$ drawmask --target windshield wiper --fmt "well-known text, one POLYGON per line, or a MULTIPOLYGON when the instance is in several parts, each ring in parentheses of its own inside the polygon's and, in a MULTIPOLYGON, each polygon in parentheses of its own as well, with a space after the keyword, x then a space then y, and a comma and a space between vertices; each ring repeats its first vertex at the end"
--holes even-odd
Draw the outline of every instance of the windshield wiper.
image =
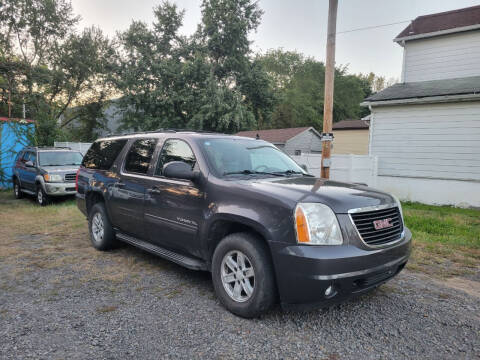
POLYGON ((290 170, 288 170, 281 172, 276 172, 277 174, 288 175, 286 176, 298 174, 304 176, 310 177, 314 177, 313 175, 304 173, 299 171, 288 169, 290 170))
POLYGON ((256 171, 246 169, 241 171, 224 172, 223 175, 234 175, 238 174, 243 175, 253 175, 257 174, 264 175, 283 176, 285 176, 283 174, 279 173, 268 172, 256 171))

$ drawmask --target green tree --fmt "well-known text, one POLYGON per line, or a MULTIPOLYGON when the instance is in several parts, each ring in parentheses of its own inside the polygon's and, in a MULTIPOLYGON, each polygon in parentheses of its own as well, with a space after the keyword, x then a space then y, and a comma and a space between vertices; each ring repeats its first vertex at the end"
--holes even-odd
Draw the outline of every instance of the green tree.
MULTIPOLYGON (((322 129, 323 123, 324 87, 325 67, 323 63, 295 52, 278 49, 257 56, 257 61, 261 63, 266 70, 274 85, 277 101, 267 126, 278 128, 287 127, 314 126, 318 129, 322 129)), ((361 101, 371 93, 370 83, 366 79, 356 75, 349 75, 346 67, 338 67, 335 72, 335 86, 333 115, 334 121, 364 116, 365 110, 360 105, 361 101)))
MULTIPOLYGON (((75 120, 79 123, 92 120, 84 118, 70 118, 67 108, 100 101, 106 97, 105 93, 111 91, 104 85, 113 53, 111 44, 97 28, 88 28, 79 33, 75 29, 80 17, 74 16, 70 1, 62 0, 0 0, 0 78, 10 93, 14 104, 14 116, 20 117, 19 108, 25 103, 27 116, 37 121, 37 144, 49 145, 62 134, 64 128, 75 120)), ((1 112, 5 111, 3 106, 1 112)))
POLYGON ((202 5, 202 22, 195 33, 190 36, 181 36, 178 31, 182 24, 184 12, 174 4, 166 1, 154 9, 155 20, 152 26, 134 21, 127 30, 119 35, 119 45, 112 82, 123 95, 119 102, 119 110, 123 115, 123 129, 146 130, 170 127, 177 128, 191 128, 227 132, 256 126, 256 122, 267 118, 274 101, 271 83, 262 66, 252 58, 247 34, 258 26, 261 14, 257 4, 251 0, 203 0, 202 5))

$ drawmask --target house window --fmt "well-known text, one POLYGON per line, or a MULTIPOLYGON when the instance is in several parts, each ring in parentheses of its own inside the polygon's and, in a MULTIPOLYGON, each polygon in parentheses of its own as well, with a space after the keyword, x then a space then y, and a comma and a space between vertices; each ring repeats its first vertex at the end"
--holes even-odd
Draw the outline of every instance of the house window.
POLYGON ((295 154, 296 156, 300 156, 302 152, 301 150, 295 150, 295 154))

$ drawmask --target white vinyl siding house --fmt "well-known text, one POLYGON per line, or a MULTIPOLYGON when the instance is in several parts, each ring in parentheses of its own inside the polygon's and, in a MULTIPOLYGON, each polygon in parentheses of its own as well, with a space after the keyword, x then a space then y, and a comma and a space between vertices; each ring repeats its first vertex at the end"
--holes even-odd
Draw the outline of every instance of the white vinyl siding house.
POLYGON ((468 32, 445 35, 437 38, 428 38, 405 42, 404 47, 404 65, 403 82, 412 82, 476 76, 480 75, 480 31, 470 31, 468 32))
POLYGON ((369 154, 378 157, 378 188, 395 193, 401 199, 433 204, 480 207, 480 5, 468 8, 418 17, 398 35, 395 41, 404 48, 402 83, 396 84, 366 99, 363 105, 369 106, 371 110, 369 154))
POLYGON ((371 155, 378 155, 378 175, 387 176, 417 177, 439 179, 466 180, 480 181, 480 102, 461 102, 457 103, 425 104, 418 105, 380 107, 375 110, 374 119, 375 124, 372 133, 370 149, 371 155))

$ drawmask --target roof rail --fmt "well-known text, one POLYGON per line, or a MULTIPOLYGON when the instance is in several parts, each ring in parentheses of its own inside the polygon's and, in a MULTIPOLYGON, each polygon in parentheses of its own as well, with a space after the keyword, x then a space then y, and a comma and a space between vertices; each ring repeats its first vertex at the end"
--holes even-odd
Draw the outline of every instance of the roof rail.
POLYGON ((71 147, 65 147, 43 146, 26 146, 25 149, 32 150, 57 150, 61 149, 72 150, 71 147))
POLYGON ((126 136, 131 135, 146 134, 153 133, 167 133, 188 132, 196 133, 215 134, 221 134, 216 132, 205 130, 184 129, 170 128, 160 128, 155 130, 141 131, 131 132, 117 133, 107 134, 105 137, 126 136))
POLYGON ((72 150, 71 147, 51 146, 45 146, 41 147, 34 147, 38 150, 57 150, 59 149, 72 150))

